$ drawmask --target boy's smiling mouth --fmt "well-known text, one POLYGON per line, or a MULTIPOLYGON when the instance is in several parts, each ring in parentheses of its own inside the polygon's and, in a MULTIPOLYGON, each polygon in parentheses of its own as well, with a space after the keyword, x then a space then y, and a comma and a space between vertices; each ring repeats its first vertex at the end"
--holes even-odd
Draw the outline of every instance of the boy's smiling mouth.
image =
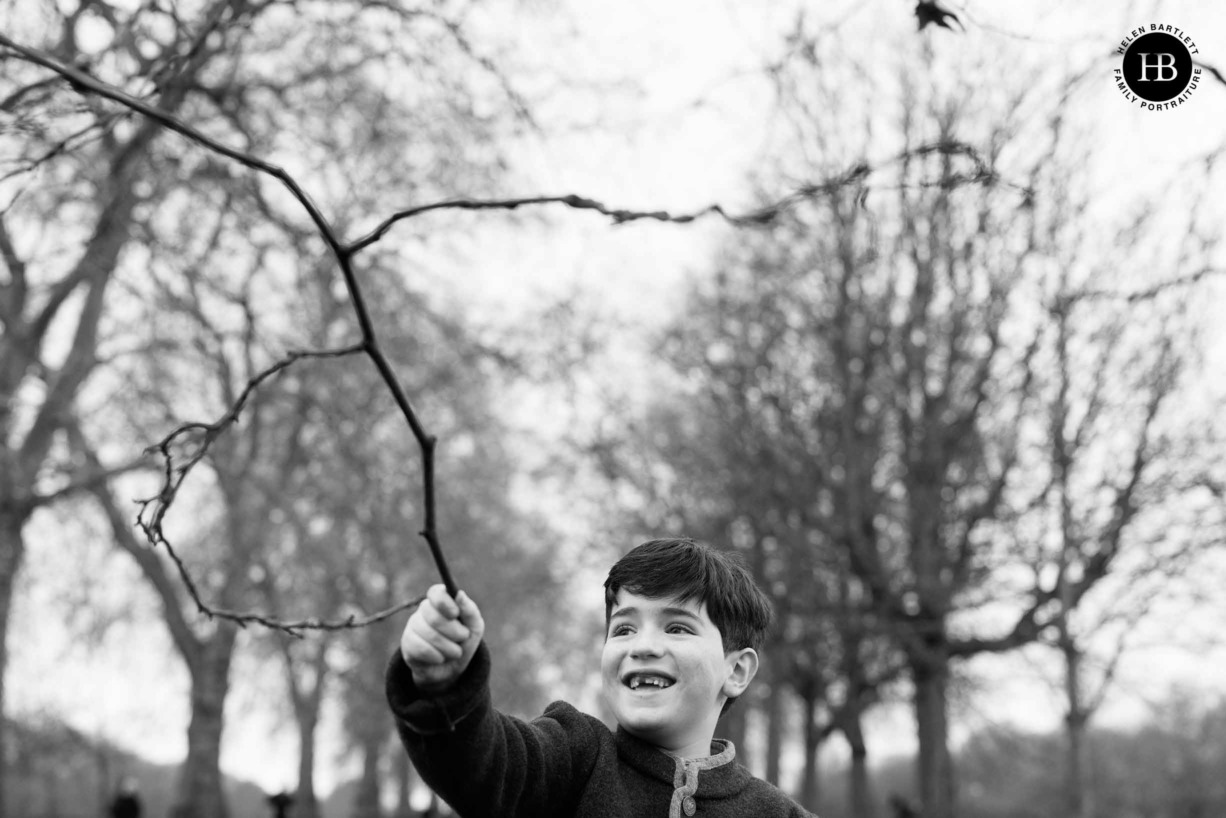
POLYGON ((623 675, 623 684, 633 690, 641 690, 645 692, 669 688, 675 683, 675 679, 665 674, 653 671, 637 671, 623 675))

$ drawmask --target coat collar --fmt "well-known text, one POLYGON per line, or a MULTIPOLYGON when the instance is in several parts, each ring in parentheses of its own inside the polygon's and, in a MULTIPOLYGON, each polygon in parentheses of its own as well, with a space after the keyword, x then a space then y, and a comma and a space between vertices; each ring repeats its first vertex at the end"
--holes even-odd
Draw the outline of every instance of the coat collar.
POLYGON ((732 742, 716 738, 711 745, 712 755, 703 758, 687 759, 672 755, 630 734, 619 726, 616 731, 616 744, 619 757, 626 763, 640 772, 673 788, 682 787, 687 778, 697 775, 697 798, 723 798, 737 794, 753 779, 746 767, 735 763, 736 750, 732 742))

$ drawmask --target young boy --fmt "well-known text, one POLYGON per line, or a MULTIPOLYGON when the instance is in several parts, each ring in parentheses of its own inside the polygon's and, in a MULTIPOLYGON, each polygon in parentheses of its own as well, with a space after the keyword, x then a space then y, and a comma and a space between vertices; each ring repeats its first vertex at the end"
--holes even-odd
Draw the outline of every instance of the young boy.
POLYGON ((485 623, 475 603, 463 591, 453 600, 436 584, 409 620, 387 674, 387 693, 401 739, 424 780, 465 818, 681 818, 812 818, 811 814, 736 762, 732 743, 712 737, 721 712, 747 688, 758 668, 758 650, 771 620, 771 606, 745 569, 728 555, 690 540, 654 540, 634 548, 613 566, 605 583, 606 633, 601 659, 602 691, 617 722, 616 732, 564 702, 555 702, 531 723, 504 715, 491 708, 489 691, 490 653, 481 643, 485 623))

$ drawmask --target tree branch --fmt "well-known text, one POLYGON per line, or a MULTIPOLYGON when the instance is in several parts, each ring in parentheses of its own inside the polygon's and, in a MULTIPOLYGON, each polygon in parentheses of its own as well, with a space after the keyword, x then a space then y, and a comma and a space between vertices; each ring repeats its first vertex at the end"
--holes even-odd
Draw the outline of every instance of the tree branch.
POLYGON ((148 466, 143 457, 121 465, 108 468, 92 460, 90 466, 84 475, 78 476, 56 490, 43 494, 34 494, 31 499, 31 506, 38 507, 52 504, 71 495, 86 491, 96 491, 115 477, 137 471, 148 466))
POLYGON ((1207 277, 1221 275, 1226 273, 1226 268, 1210 267, 1205 267, 1182 276, 1178 276, 1159 283, 1147 288, 1130 292, 1103 290, 1083 290, 1066 297, 1069 302, 1090 299, 1120 299, 1130 303, 1152 299, 1166 290, 1194 285, 1207 277))
MULTIPOLYGON (((189 573, 163 532, 163 520, 186 476, 202 460, 212 443, 235 421, 258 384, 304 357, 331 357, 362 352, 372 360, 416 439, 422 453, 425 526, 422 532, 445 585, 453 596, 458 592, 444 560, 437 534, 433 455, 438 440, 427 432, 380 347, 353 265, 354 255, 381 239, 396 223, 434 210, 513 210, 521 206, 559 204, 608 216, 617 224, 644 219, 686 224, 708 215, 718 215, 734 226, 764 225, 801 202, 831 195, 852 184, 862 184, 875 169, 864 162, 821 182, 805 185, 771 204, 739 216, 730 215, 717 203, 690 213, 674 214, 661 210, 641 211, 612 208, 596 200, 574 195, 479 200, 455 199, 402 209, 386 219, 366 235, 346 244, 300 184, 285 169, 210 137, 167 110, 133 96, 41 51, 18 43, 0 31, 0 45, 66 79, 76 92, 110 100, 214 153, 277 180, 300 205, 337 260, 361 330, 362 342, 343 349, 293 353, 252 378, 226 414, 213 423, 184 423, 151 448, 163 456, 163 486, 157 495, 141 501, 138 523, 152 545, 164 545, 201 612, 243 624, 254 622, 293 633, 308 628, 358 627, 405 609, 410 603, 363 620, 351 619, 340 625, 309 619, 286 624, 263 615, 213 609, 203 602, 189 573), (174 450, 181 446, 188 450, 177 462, 174 450)), ((949 159, 958 155, 971 163, 969 172, 951 172, 948 166, 940 179, 918 184, 946 189, 965 183, 991 185, 1002 181, 972 146, 952 140, 943 140, 904 151, 877 167, 935 153, 949 159)), ((196 42, 196 48, 220 18, 221 5, 196 42)))
POLYGON ((241 612, 201 606, 201 612, 212 618, 218 618, 233 622, 242 627, 252 624, 258 624, 268 628, 281 631, 296 637, 301 637, 304 631, 311 630, 334 631, 362 628, 390 618, 402 612, 416 608, 427 597, 424 595, 370 615, 360 617, 354 614, 342 620, 326 620, 313 617, 287 621, 256 612, 241 612))
MULTIPOLYGON (((233 406, 219 419, 211 423, 194 422, 181 425, 148 450, 160 454, 163 465, 163 484, 156 495, 138 501, 137 524, 151 545, 164 547, 172 560, 187 590, 200 612, 207 616, 226 619, 243 626, 253 621, 295 634, 308 626, 305 621, 280 624, 276 619, 259 614, 242 614, 227 610, 213 608, 204 602, 194 581, 176 550, 165 534, 163 526, 165 518, 186 478, 205 456, 216 439, 230 426, 235 423, 247 402, 261 383, 302 359, 336 358, 366 351, 362 343, 347 347, 329 350, 293 352, 251 378, 233 406), (186 453, 176 458, 175 449, 186 446, 186 453)), ((359 625, 322 622, 312 620, 319 629, 337 629, 359 625)))

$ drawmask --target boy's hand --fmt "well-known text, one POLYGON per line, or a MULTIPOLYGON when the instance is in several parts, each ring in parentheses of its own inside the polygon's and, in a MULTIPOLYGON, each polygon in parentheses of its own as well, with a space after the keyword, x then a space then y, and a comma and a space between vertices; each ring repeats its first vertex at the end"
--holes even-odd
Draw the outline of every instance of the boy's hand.
POLYGON ((412 614, 403 632, 400 644, 402 657, 411 670, 414 681, 423 692, 439 692, 454 683, 468 666, 484 633, 484 623, 478 607, 462 590, 456 599, 452 599, 443 584, 436 584, 430 588, 425 599, 412 614))

